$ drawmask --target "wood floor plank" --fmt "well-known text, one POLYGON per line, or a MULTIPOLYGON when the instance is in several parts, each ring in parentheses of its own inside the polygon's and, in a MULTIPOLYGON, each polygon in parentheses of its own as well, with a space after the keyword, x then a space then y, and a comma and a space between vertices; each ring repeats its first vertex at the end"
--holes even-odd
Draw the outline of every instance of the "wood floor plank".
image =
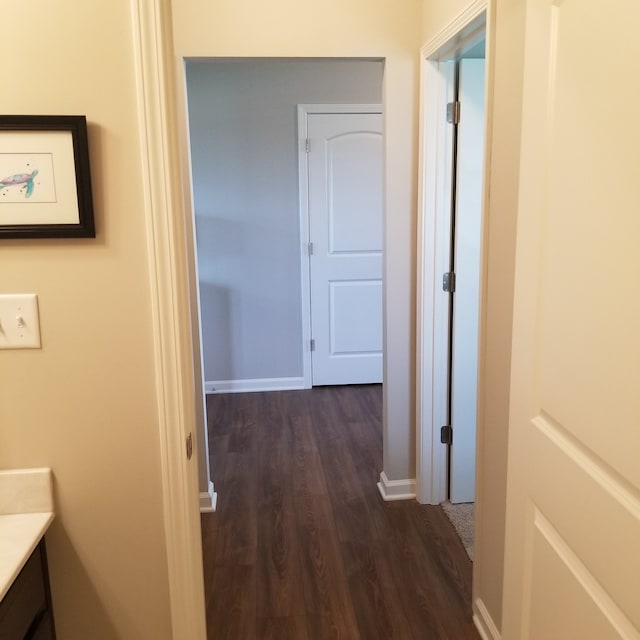
POLYGON ((463 612, 454 625, 449 625, 449 633, 457 633, 461 639, 477 637, 470 610, 466 604, 471 601, 472 564, 460 540, 455 533, 452 525, 441 508, 432 506, 427 508, 415 508, 411 510, 411 514, 421 539, 430 541, 427 548, 431 551, 432 557, 438 566, 437 574, 439 578, 440 596, 450 610, 463 612))
POLYGON ((429 555, 416 548, 416 532, 406 509, 396 509, 393 515, 393 536, 381 542, 380 551, 388 560, 391 571, 402 602, 407 620, 413 634, 417 638, 430 638, 445 639, 449 637, 445 626, 444 617, 461 614, 443 607, 439 593, 440 586, 437 575, 433 572, 434 566, 429 555))
POLYGON ((381 441, 371 429, 371 425, 361 420, 350 422, 349 434, 351 454, 358 477, 364 490, 376 488, 380 477, 380 470, 383 464, 382 457, 382 445, 381 441))
POLYGON ((256 463, 257 487, 259 506, 267 504, 272 500, 280 500, 280 493, 293 491, 293 459, 291 443, 287 435, 283 433, 275 434, 272 440, 264 428, 260 436, 260 440, 256 456, 256 463))
MULTIPOLYGON (((219 514, 214 512, 201 514, 201 527, 202 543, 203 549, 214 549, 217 544, 218 525, 219 519, 219 514)), ((212 577, 214 566, 213 562, 204 563, 205 577, 205 582, 212 577)))
POLYGON ((293 484, 294 492, 309 495, 328 495, 328 490, 321 457, 318 451, 294 446, 293 451, 293 484))
POLYGON ((256 591, 255 568, 251 566, 232 565, 228 566, 216 567, 209 588, 205 589, 208 637, 212 640, 256 640, 256 617, 255 613, 256 599, 256 591))
POLYGON ((257 485, 255 456, 237 453, 226 453, 225 470, 218 500, 219 523, 216 543, 214 550, 216 565, 227 564, 254 565, 256 560, 257 542, 257 485))
POLYGON ((328 495, 324 494, 299 494, 295 494, 295 509, 296 521, 299 527, 321 530, 329 529, 335 531, 335 525, 333 517, 333 510, 332 503, 328 495))
POLYGON ((290 416, 291 424, 292 446, 294 489, 295 493, 318 494, 326 495, 328 491, 322 461, 314 434, 314 427, 312 419, 308 413, 308 405, 305 405, 307 411, 295 413, 290 416))
POLYGON ((307 621, 305 616, 297 616, 295 617, 284 617, 258 618, 257 627, 257 638, 260 640, 307 640, 307 621))
POLYGON ((307 617, 307 636, 309 640, 360 640, 364 640, 357 630, 345 630, 341 624, 336 624, 334 617, 317 614, 309 614, 307 617))
POLYGON ((358 621, 361 638, 387 640, 397 639, 402 640, 413 637, 407 620, 385 556, 381 553, 377 543, 366 543, 354 541, 341 544, 348 579, 349 589, 358 621))
POLYGON ((257 607, 256 616, 264 618, 305 615, 305 606, 298 536, 291 493, 280 493, 281 499, 272 501, 261 509, 259 516, 261 524, 258 535, 257 580, 257 607))
POLYGON ((341 556, 340 545, 333 520, 331 502, 327 496, 297 496, 296 501, 296 512, 297 516, 306 610, 308 614, 321 617, 309 631, 311 637, 318 637, 317 633, 328 633, 330 629, 336 638, 358 638, 357 624, 348 591, 347 578, 341 556))
POLYGON ((344 402, 340 403, 340 398, 344 390, 340 387, 322 387, 317 395, 311 399, 313 408, 311 415, 316 427, 315 433, 318 441, 323 440, 330 443, 342 443, 345 439, 345 434, 344 427, 349 421, 349 417, 344 410, 344 402))
POLYGON ((369 515, 366 503, 363 497, 359 496, 339 504, 333 504, 333 514, 338 537, 341 542, 355 540, 370 540, 373 534, 373 530, 369 519, 369 515))
POLYGON ((335 496, 336 500, 350 500, 362 496, 362 486, 358 478, 349 446, 349 439, 345 432, 346 422, 342 426, 342 435, 338 438, 337 426, 331 421, 336 418, 326 411, 326 401, 321 411, 312 416, 318 448, 321 457, 328 489, 331 494, 335 496))
POLYGON ((301 640, 422 640, 480 640, 471 620, 471 564, 448 519, 439 507, 424 507, 412 501, 386 503, 376 490, 382 465, 382 390, 380 385, 357 385, 348 387, 323 387, 310 390, 243 394, 218 394, 207 397, 212 472, 218 493, 218 512, 202 516, 203 555, 209 638, 301 640))
POLYGON ((302 562, 306 610, 308 614, 321 616, 329 627, 335 630, 336 638, 359 638, 359 633, 352 602, 349 593, 346 575, 342 563, 339 544, 336 537, 326 531, 304 528, 299 532, 302 562))
POLYGON ((293 485, 291 474, 291 455, 288 456, 288 465, 279 454, 279 446, 260 452, 258 471, 259 477, 265 479, 260 484, 258 491, 258 564, 257 568, 258 584, 257 613, 258 617, 275 617, 303 615, 305 611, 297 525, 295 515, 293 485))
POLYGON ((362 497, 362 488, 359 482, 354 463, 344 443, 332 446, 327 446, 324 442, 320 447, 320 452, 328 493, 337 501, 348 501, 362 497))

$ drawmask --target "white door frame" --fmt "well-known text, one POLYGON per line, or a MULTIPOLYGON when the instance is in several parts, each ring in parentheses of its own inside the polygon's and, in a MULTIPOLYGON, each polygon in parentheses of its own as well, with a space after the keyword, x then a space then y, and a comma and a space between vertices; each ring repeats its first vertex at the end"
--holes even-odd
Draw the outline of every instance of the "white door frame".
MULTIPOLYGON (((447 451, 440 441, 440 429, 446 418, 448 316, 448 301, 442 293, 442 274, 447 271, 450 238, 451 168, 446 161, 448 144, 451 149, 451 128, 446 122, 444 106, 447 101, 447 83, 440 70, 441 62, 470 47, 483 37, 489 42, 488 0, 475 0, 437 35, 421 49, 420 130, 417 280, 416 453, 416 497, 420 503, 439 504, 446 500, 447 451)), ((480 323, 483 316, 486 266, 485 246, 486 222, 483 218, 481 249, 480 323)), ((488 167, 489 109, 486 104, 484 166, 488 167)), ((488 189, 485 175, 483 190, 483 204, 486 212, 488 189)), ((482 375, 479 366, 478 399, 482 394, 482 375)), ((479 364, 483 359, 482 338, 479 347, 479 364)), ((478 441, 482 426, 478 419, 478 441)))
POLYGON ((158 416, 158 434, 164 531, 167 559, 167 579, 171 617, 171 637, 193 640, 206 640, 206 631, 197 456, 187 458, 185 442, 188 433, 195 439, 199 421, 197 412, 204 409, 196 406, 197 366, 193 355, 190 277, 189 259, 185 247, 189 246, 190 224, 188 216, 184 216, 183 185, 175 178, 182 175, 175 108, 176 97, 172 51, 167 22, 169 18, 164 0, 131 0, 141 154, 141 182, 143 190, 152 312, 151 316, 155 362, 155 385, 158 416))
POLYGON ((334 114, 383 113, 382 104, 299 104, 297 110, 298 134, 297 142, 298 152, 299 182, 299 202, 301 281, 302 344, 303 362, 303 386, 306 390, 312 387, 311 325, 311 305, 309 251, 310 235, 308 201, 308 167, 306 151, 306 141, 308 137, 308 116, 312 114, 334 114))

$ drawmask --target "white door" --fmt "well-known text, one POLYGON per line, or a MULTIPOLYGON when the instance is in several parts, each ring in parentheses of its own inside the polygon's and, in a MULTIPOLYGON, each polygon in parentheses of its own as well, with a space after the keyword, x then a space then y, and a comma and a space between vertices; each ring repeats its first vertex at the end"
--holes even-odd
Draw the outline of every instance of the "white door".
POLYGON ((312 248, 310 259, 311 334, 314 346, 312 353, 312 385, 371 383, 382 381, 382 217, 383 190, 382 113, 312 113, 307 115, 307 149, 309 236, 312 248))
POLYGON ((638 117, 640 41, 640 4, 635 0, 527 0, 525 72, 514 313, 503 622, 502 638, 544 640, 640 638, 640 121, 638 117))
POLYGON ((456 274, 455 292, 453 296, 451 397, 451 424, 453 431, 450 462, 450 502, 473 502, 475 498, 475 471, 480 287, 481 264, 480 257, 482 214, 484 142, 484 111, 485 61, 481 59, 463 59, 459 61, 458 82, 458 99, 460 103, 460 120, 457 130, 457 150, 454 251, 454 270, 456 274))

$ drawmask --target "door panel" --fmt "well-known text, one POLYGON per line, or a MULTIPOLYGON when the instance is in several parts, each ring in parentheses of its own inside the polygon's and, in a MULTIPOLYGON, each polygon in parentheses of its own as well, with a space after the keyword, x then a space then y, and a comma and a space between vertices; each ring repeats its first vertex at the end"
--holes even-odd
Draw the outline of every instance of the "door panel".
POLYGON ((311 325, 316 350, 312 353, 312 381, 314 385, 382 382, 382 121, 380 113, 308 114, 308 134, 310 149, 308 155, 308 199, 310 240, 314 246, 310 259, 311 325))
MULTIPOLYGON (((326 140, 327 181, 329 250, 332 255, 339 253, 382 253, 382 185, 381 132, 354 131, 345 133, 334 138, 326 140)), ((328 117, 341 119, 340 126, 372 126, 372 124, 362 121, 362 116, 344 118, 343 114, 336 114, 328 117)), ((373 126, 381 126, 374 121, 381 119, 378 114, 372 114, 366 119, 374 122, 373 126)), ((321 133, 314 125, 311 130, 316 134, 321 133)), ((332 121, 332 129, 337 124, 332 121)))
POLYGON ((637 459, 640 452, 640 296, 640 215, 640 121, 633 113, 640 90, 637 62, 640 52, 636 29, 640 21, 640 6, 629 0, 608 2, 604 21, 601 3, 591 0, 528 0, 523 122, 514 319, 505 568, 503 638, 640 638, 640 466, 637 459), (612 95, 620 109, 612 113, 612 95))
POLYGON ((380 281, 344 281, 330 283, 330 331, 331 339, 330 350, 332 354, 338 355, 359 353, 363 354, 379 352, 381 343, 382 327, 382 315, 380 311, 382 304, 382 287, 380 281))
POLYGON ((457 149, 454 260, 456 276, 456 287, 453 299, 452 348, 451 421, 453 431, 453 442, 451 446, 450 502, 473 502, 475 498, 475 476, 478 360, 481 265, 480 259, 482 215, 484 141, 484 109, 485 61, 481 59, 464 59, 459 61, 459 100, 461 104, 461 116, 457 134, 457 149))
POLYGON ((563 640, 569 638, 596 638, 600 640, 616 639, 621 637, 615 627, 620 627, 620 617, 614 606, 605 612, 598 604, 607 597, 579 559, 567 546, 561 537, 540 512, 536 510, 532 525, 534 532, 532 544, 532 593, 531 597, 532 609, 527 637, 551 640, 563 640), (558 601, 553 591, 547 587, 550 579, 563 596, 562 601, 558 601))

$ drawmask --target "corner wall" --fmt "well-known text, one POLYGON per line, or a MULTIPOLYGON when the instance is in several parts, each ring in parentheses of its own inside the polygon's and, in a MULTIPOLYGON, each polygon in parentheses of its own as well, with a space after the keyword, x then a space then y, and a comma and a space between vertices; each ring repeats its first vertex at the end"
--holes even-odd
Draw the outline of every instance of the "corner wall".
POLYGON ((384 469, 389 480, 415 479, 415 261, 418 50, 420 42, 420 0, 403 0, 393 3, 383 0, 332 0, 322 3, 303 3, 296 0, 276 0, 271 3, 173 0, 174 44, 179 68, 183 58, 213 57, 288 58, 353 58, 384 59, 383 89, 386 173, 384 335, 386 357, 384 371, 384 469))
POLYGON ((145 212, 140 176, 141 162, 130 1, 126 0, 95 0, 90 3, 36 1, 12 5, 10 26, 6 24, 0 44, 1 59, 13 61, 14 69, 3 77, 2 112, 20 114, 86 114, 89 125, 89 142, 97 235, 96 239, 0 240, 0 292, 36 292, 39 297, 42 350, 1 352, 0 358, 0 468, 50 466, 55 478, 56 519, 46 535, 54 612, 59 639, 70 640, 129 638, 156 640, 171 639, 170 601, 163 510, 145 212))

